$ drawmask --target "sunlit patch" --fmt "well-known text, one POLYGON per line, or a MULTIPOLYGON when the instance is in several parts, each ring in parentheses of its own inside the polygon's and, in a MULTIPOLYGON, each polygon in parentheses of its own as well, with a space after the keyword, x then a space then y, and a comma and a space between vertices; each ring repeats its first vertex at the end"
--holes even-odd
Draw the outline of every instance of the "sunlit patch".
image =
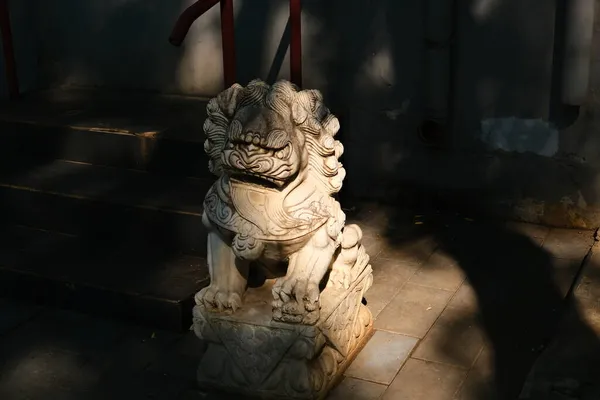
POLYGON ((366 60, 363 69, 365 73, 370 79, 373 82, 379 85, 388 86, 393 86, 396 82, 394 60, 388 44, 386 45, 379 50, 366 60))
POLYGON ((472 5, 471 9, 471 13, 475 20, 479 22, 482 22, 488 19, 497 8, 500 4, 500 0, 475 0, 472 5))

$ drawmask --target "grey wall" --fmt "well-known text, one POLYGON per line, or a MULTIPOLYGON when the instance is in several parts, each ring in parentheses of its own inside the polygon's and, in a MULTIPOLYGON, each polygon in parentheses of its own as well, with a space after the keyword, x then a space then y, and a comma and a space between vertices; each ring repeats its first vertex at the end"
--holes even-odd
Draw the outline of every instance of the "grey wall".
MULTIPOLYGON (((166 41, 178 14, 194 0, 108 0, 100 2, 82 2, 78 0, 58 0, 40 3, 38 14, 41 85, 97 85, 117 87, 136 87, 152 90, 209 96, 222 89, 222 65, 218 6, 212 9, 195 23, 181 48, 174 48, 166 41)), ((378 109, 397 104, 398 94, 406 98, 417 93, 413 76, 418 73, 421 41, 418 34, 421 22, 420 1, 411 0, 400 2, 388 0, 376 2, 365 0, 305 0, 303 17, 304 41, 304 77, 306 86, 317 87, 348 102, 356 98, 378 109), (368 100, 357 94, 372 94, 368 100), (404 75, 402 79, 393 75, 399 71, 404 75)), ((288 37, 284 37, 283 55, 278 52, 288 17, 288 0, 235 0, 238 80, 243 83, 257 77, 265 79, 273 76, 273 71, 281 78, 289 78, 288 37)))
MULTIPOLYGON (((346 153, 344 161, 348 171, 345 193, 397 200, 410 186, 459 197, 531 221, 570 226, 600 226, 600 154, 598 145, 600 72, 600 17, 596 21, 592 85, 589 98, 580 113, 556 102, 556 83, 555 2, 546 0, 460 0, 457 20, 453 103, 454 122, 442 148, 430 148, 419 141, 417 131, 423 114, 424 56, 424 0, 304 0, 303 13, 303 50, 304 86, 322 90, 332 111, 340 116, 346 153)), ((41 87, 67 85, 127 88, 210 96, 223 89, 218 6, 195 23, 181 48, 174 48, 166 41, 176 17, 194 0, 56 0, 51 2, 11 1, 22 82, 41 87)), ((238 80, 289 78, 289 63, 285 30, 288 15, 287 0, 235 0, 238 80)))
MULTIPOLYGON (((392 28, 389 32, 398 48, 392 51, 395 79, 386 91, 373 84, 374 94, 365 96, 366 101, 352 99, 345 132, 348 155, 345 160, 349 170, 348 189, 355 195, 362 193, 398 201, 417 190, 457 201, 461 204, 529 221, 561 226, 600 227, 600 111, 598 97, 600 84, 600 1, 596 7, 596 25, 593 42, 592 78, 587 102, 579 109, 560 103, 561 61, 560 39, 564 32, 554 31, 562 15, 555 13, 555 2, 544 0, 472 0, 458 3, 453 102, 453 128, 442 148, 427 147, 416 140, 416 125, 419 121, 422 85, 418 9, 407 2, 397 2, 396 7, 405 9, 389 14, 392 28), (412 34, 401 31, 404 22, 412 34), (400 108, 400 113, 389 113, 393 108, 400 108), (407 21, 396 18, 403 13, 407 21), (408 107, 398 106, 405 100, 408 107), (371 100, 377 96, 383 103, 371 100)), ((356 94, 362 96, 361 88, 356 94)))

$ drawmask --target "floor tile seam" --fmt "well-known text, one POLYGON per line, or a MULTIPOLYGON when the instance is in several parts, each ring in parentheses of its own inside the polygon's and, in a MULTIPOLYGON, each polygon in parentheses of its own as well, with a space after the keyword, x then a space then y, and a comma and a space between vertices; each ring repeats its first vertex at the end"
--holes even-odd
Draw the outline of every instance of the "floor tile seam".
POLYGON ((446 362, 439 361, 435 360, 432 360, 421 357, 417 357, 413 355, 409 358, 415 360, 416 360, 428 363, 432 363, 435 364, 449 367, 466 372, 470 371, 470 367, 466 367, 453 364, 446 362))
POLYGON ((586 252, 586 254, 581 257, 557 257, 550 254, 550 256, 552 259, 568 261, 576 261, 581 259, 582 260, 585 258, 593 246, 592 244, 591 246, 587 246, 588 248, 586 252))
POLYGON ((456 289, 449 289, 443 288, 436 286, 418 283, 408 281, 405 283, 421 287, 432 289, 440 290, 445 292, 449 292, 453 294, 458 290, 464 281, 465 277, 464 279, 460 281, 460 283, 456 289))
MULTIPOLYGON (((422 264, 414 264, 410 265, 404 265, 410 267, 415 267, 413 270, 408 272, 406 276, 406 279, 404 283, 408 283, 413 277, 423 266, 422 264)), ((389 261, 391 260, 386 260, 389 261)))
MULTIPOLYGON (((350 375, 345 375, 344 373, 344 379, 352 378, 350 379, 352 379, 361 381, 375 384, 384 386, 389 387, 390 384, 382 383, 382 382, 371 379, 358 377, 350 375)), ((402 364, 404 365, 404 364, 406 361, 402 364)))
MULTIPOLYGON (((411 279, 420 271, 424 269, 427 263, 436 252, 439 247, 439 243, 438 245, 437 242, 435 247, 426 258, 422 263, 418 264, 418 268, 409 276, 407 282, 405 283, 410 283, 419 286, 437 289, 448 291, 452 291, 450 290, 439 288, 432 286, 419 284, 412 282, 411 283, 411 279)), ((455 265, 460 269, 460 265, 455 265)), ((461 280, 461 284, 462 286, 462 282, 461 280)))
MULTIPOLYGON (((458 287, 453 293, 450 297, 445 304, 443 308, 439 313, 434 321, 431 325, 427 330, 423 336, 424 340, 439 320, 441 316, 446 310, 451 302, 457 294, 459 288, 462 286, 466 279, 466 277, 465 276, 458 287)), ((419 346, 415 346, 415 351, 416 349, 419 346)), ((420 346, 421 342, 420 340, 419 344, 420 346)), ((437 289, 440 290, 444 290, 442 289, 437 289)))
MULTIPOLYGON (((407 354, 402 364, 392 379, 391 378, 390 384, 386 385, 387 387, 385 391, 380 395, 379 399, 386 393, 389 388, 389 387, 397 378, 401 371, 405 368, 408 361, 412 358, 413 358, 412 355, 417 348, 421 341, 421 340, 422 339, 407 335, 403 335, 406 336, 412 337, 417 339, 417 342, 415 344, 407 354)), ((393 332, 388 331, 386 332, 394 333, 396 332, 393 332)))
POLYGON ((415 265, 418 265, 418 269, 417 267, 408 277, 405 283, 405 285, 410 282, 410 281, 419 271, 423 269, 426 264, 435 252, 435 250, 429 254, 429 256, 421 263, 415 265))
MULTIPOLYGON (((378 316, 390 305, 399 294, 402 290, 407 285, 410 280, 416 273, 420 268, 410 273, 407 278, 399 287, 394 293, 391 297, 390 299, 381 310, 378 314, 378 316)), ((378 320, 376 316, 374 320, 378 320)))
POLYGON ((468 368, 463 380, 462 381, 458 386, 458 387, 453 395, 453 399, 456 399, 457 396, 463 388, 467 380, 471 375, 473 373, 474 367, 479 359, 482 355, 484 350, 485 350, 485 345, 482 345, 477 355, 474 359, 470 367, 468 368))
MULTIPOLYGON (((395 290, 390 298, 390 300, 386 302, 383 308, 378 312, 376 316, 372 317, 374 322, 378 319, 379 316, 395 298, 404 287, 406 283, 407 282, 404 282, 395 290)), ((370 308, 370 310, 373 315, 373 312, 370 308)), ((367 307, 368 305, 368 299, 367 301, 367 307)))
POLYGON ((417 270, 421 268, 425 263, 425 261, 416 262, 412 261, 407 261, 403 259, 395 258, 390 258, 378 256, 375 261, 385 261, 389 262, 391 261, 395 261, 399 264, 410 267, 416 267, 417 270))
POLYGON ((442 365, 458 370, 466 372, 466 373, 454 395, 455 396, 458 391, 462 386, 466 380, 468 373, 471 370, 468 368, 461 367, 446 363, 443 363, 435 361, 427 360, 415 357, 413 355, 421 341, 420 339, 411 350, 407 356, 404 362, 392 380, 390 384, 378 399, 381 399, 384 393, 388 390, 390 385, 397 379, 399 374, 406 368, 407 368, 407 364, 410 359, 414 360, 442 365))
MULTIPOLYGON (((409 273, 406 280, 400 286, 400 287, 394 294, 384 308, 380 312, 380 313, 394 300, 397 295, 414 276, 415 274, 423 268, 425 264, 433 254, 435 251, 434 249, 426 258, 423 262, 419 263, 410 263, 407 265, 418 267, 415 270, 409 273)), ((379 256, 382 252, 381 250, 378 254, 377 259, 378 260, 380 259, 379 256)), ((380 258, 383 260, 393 260, 395 259, 380 258)), ((437 250, 437 245, 436 248, 437 250)))
MULTIPOLYGON (((468 371, 470 371, 474 366, 476 362, 479 358, 486 346, 484 342, 482 342, 479 347, 476 355, 470 363, 470 365, 466 366, 450 363, 452 362, 447 362, 431 359, 421 356, 412 356, 412 358, 428 362, 432 362, 451 366, 468 371)), ((415 345, 415 350, 417 350, 416 347, 415 345)))
POLYGON ((589 248, 586 254, 581 261, 579 266, 566 294, 563 299, 566 304, 573 304, 574 299, 576 298, 575 293, 580 283, 584 276, 586 268, 591 265, 595 252, 595 248, 599 246, 599 242, 595 240, 594 244, 589 248))
MULTIPOLYGON (((566 246, 569 248, 576 247, 581 247, 586 246, 584 247, 589 247, 593 246, 595 242, 594 238, 592 238, 592 242, 593 241, 591 244, 583 243, 577 243, 570 246, 566 246)), ((551 243, 547 241, 547 238, 543 239, 540 245, 540 247, 542 247, 549 243, 551 243)), ((559 245, 564 245, 562 241, 557 244, 559 245)))
POLYGON ((378 331, 380 331, 397 335, 399 335, 414 339, 417 339, 417 342, 414 347, 417 347, 418 342, 422 340, 423 339, 417 336, 405 333, 395 331, 387 329, 381 328, 376 328, 373 330, 378 331))
MULTIPOLYGON (((460 284, 450 297, 444 306, 444 307, 437 316, 435 320, 425 333, 421 339, 425 337, 429 332, 433 326, 437 321, 442 313, 443 313, 458 291, 460 287, 466 279, 464 277, 460 284)), ((417 270, 412 273, 412 274, 401 286, 391 299, 379 313, 378 316, 385 311, 385 310, 396 298, 401 292, 409 283, 410 279, 419 271, 417 270)), ((413 285, 418 286, 425 287, 438 290, 442 290, 446 292, 453 292, 448 290, 435 288, 411 283, 413 285)), ((377 328, 377 330, 383 330, 389 332, 400 334, 404 334, 403 333, 391 331, 377 328)), ((415 349, 420 343, 420 342, 415 345, 415 349)), ((412 335, 405 335, 407 336, 416 337, 412 335)), ((377 320, 377 317, 374 319, 377 320)))

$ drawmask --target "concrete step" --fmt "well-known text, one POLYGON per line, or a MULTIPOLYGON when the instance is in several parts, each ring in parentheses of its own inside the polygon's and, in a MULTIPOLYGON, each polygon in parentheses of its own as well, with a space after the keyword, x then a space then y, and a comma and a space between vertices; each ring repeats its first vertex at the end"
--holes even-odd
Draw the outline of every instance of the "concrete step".
POLYGON ((181 332, 190 326, 194 294, 209 282, 205 259, 200 257, 170 252, 164 249, 135 247, 129 248, 115 247, 110 239, 94 241, 77 236, 14 225, 4 226, 0 229, 0 292, 2 296, 36 303, 81 311, 88 313, 181 332))
POLYGON ((85 237, 109 239, 121 247, 144 244, 197 255, 205 255, 206 234, 201 222, 202 204, 204 196, 212 182, 206 179, 162 176, 144 172, 58 160, 27 170, 6 168, 0 172, 0 197, 3 205, 0 215, 3 221, 73 234, 85 237))
POLYGON ((118 318, 122 318, 166 329, 181 330, 190 327, 193 296, 208 280, 205 260, 206 248, 206 232, 201 223, 202 199, 211 182, 203 179, 155 175, 145 172, 57 160, 28 170, 19 167, 5 168, 0 174, 0 199, 3 205, 0 214, 2 237, 0 248, 0 291, 3 295, 118 318))
POLYGON ((206 114, 206 100, 179 96, 167 96, 85 89, 71 89, 46 91, 26 96, 20 100, 0 104, 0 164, 34 165, 56 159, 61 159, 185 176, 207 176, 207 158, 203 150, 204 135, 202 129, 206 114))
POLYGON ((86 89, 40 91, 17 101, 0 104, 0 228, 2 239, 0 246, 0 294, 148 324, 156 327, 179 330, 190 326, 193 295, 209 281, 205 261, 206 247, 206 232, 201 223, 203 197, 214 180, 207 170, 208 160, 203 150, 203 135, 206 101, 202 99, 86 89))

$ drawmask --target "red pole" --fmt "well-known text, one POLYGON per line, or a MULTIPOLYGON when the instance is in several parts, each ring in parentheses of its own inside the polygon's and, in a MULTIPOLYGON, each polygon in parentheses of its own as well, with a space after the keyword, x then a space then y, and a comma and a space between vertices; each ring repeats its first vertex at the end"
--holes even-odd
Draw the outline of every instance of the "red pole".
POLYGON ((8 8, 8 0, 0 0, 0 31, 2 38, 2 43, 5 63, 5 67, 8 89, 10 98, 15 100, 19 95, 19 88, 13 42, 10 18, 10 14, 8 8))
POLYGON ((236 80, 236 76, 235 69, 236 65, 235 54, 235 43, 234 20, 233 0, 220 0, 221 12, 221 27, 222 39, 223 61, 224 79, 225 87, 227 88, 234 84, 236 80))
POLYGON ((218 3, 221 0, 199 0, 190 6, 181 14, 176 23, 169 38, 170 43, 176 46, 180 46, 194 21, 218 3))
POLYGON ((289 9, 290 7, 290 23, 291 29, 290 52, 290 63, 291 81, 300 87, 302 86, 302 68, 301 29, 301 0, 290 0, 289 9))

